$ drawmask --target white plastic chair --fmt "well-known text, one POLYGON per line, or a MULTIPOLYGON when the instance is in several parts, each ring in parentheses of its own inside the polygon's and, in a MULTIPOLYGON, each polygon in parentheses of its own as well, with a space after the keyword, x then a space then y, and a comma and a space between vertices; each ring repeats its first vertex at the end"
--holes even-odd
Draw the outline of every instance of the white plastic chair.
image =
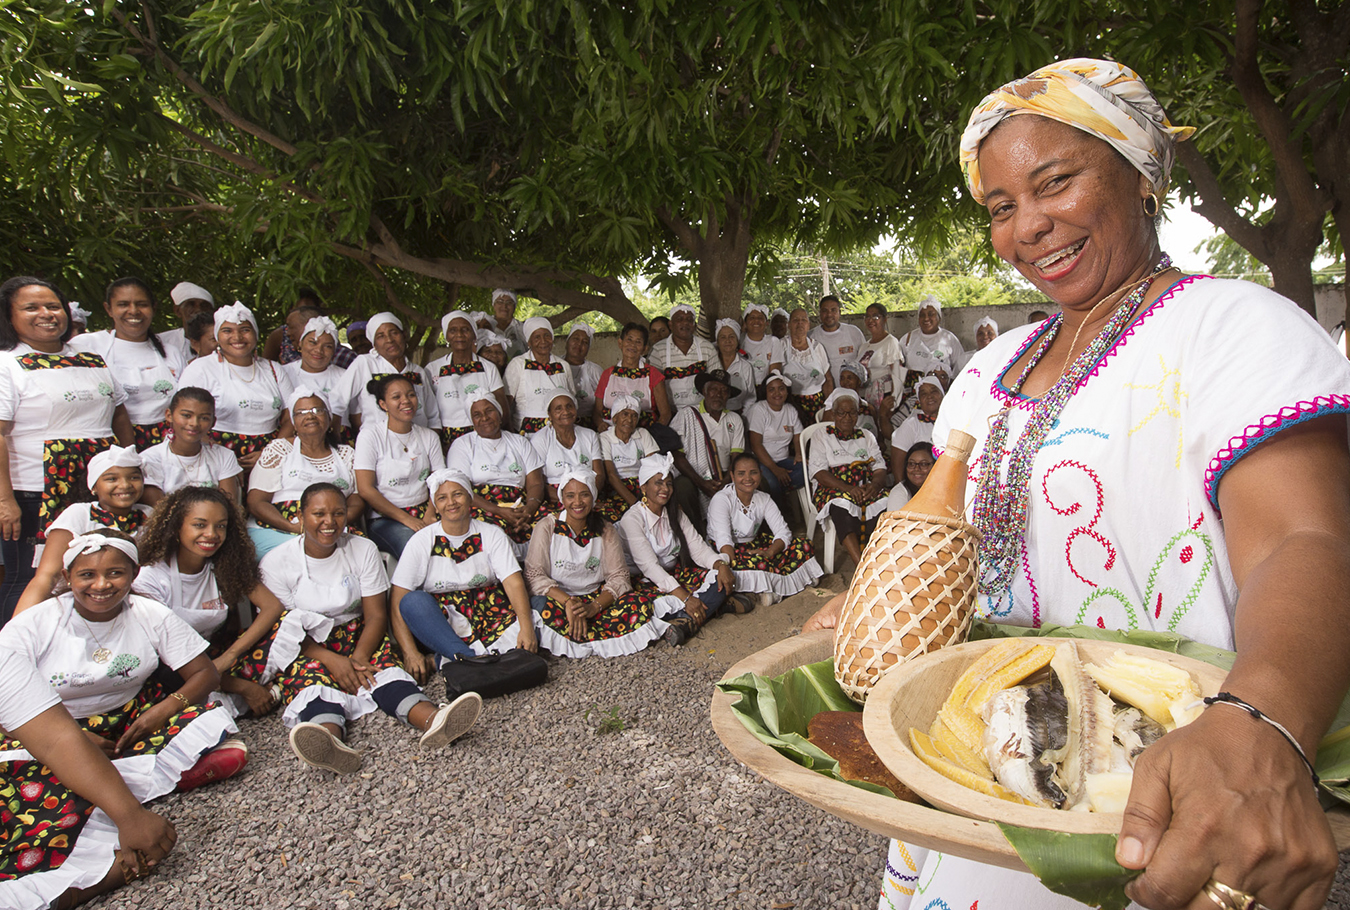
POLYGON ((833 426, 833 422, 818 422, 804 429, 799 437, 800 455, 806 475, 806 484, 798 492, 803 512, 807 517, 808 538, 814 539, 814 524, 819 524, 823 534, 823 545, 821 554, 826 574, 833 574, 834 570, 837 533, 832 521, 827 517, 815 519, 816 510, 809 491, 814 487, 814 481, 810 474, 808 457, 810 444, 818 434, 824 432, 825 428, 833 426))

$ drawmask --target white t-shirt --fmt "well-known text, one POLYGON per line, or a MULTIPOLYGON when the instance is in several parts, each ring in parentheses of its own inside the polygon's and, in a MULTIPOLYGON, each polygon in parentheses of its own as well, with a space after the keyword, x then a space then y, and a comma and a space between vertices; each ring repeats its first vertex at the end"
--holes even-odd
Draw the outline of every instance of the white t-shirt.
POLYGON ((708 511, 708 537, 715 549, 747 543, 753 540, 766 521, 775 538, 789 545, 792 540, 792 533, 781 512, 768 493, 758 490, 752 495, 749 507, 743 507, 733 487, 729 485, 719 490, 710 500, 708 511))
POLYGON ((791 447, 793 437, 800 434, 803 428, 796 409, 785 402, 779 411, 774 411, 766 400, 754 404, 748 409, 745 416, 749 432, 760 434, 766 451, 776 463, 793 455, 791 447))
POLYGON ((827 354, 834 382, 838 385, 840 377, 840 367, 844 361, 859 359, 865 338, 859 327, 842 322, 833 332, 827 331, 821 326, 817 326, 808 332, 808 337, 820 344, 827 354))
POLYGON ((261 490, 272 494, 271 501, 275 503, 299 500, 305 489, 312 484, 322 482, 332 483, 347 495, 355 492, 354 452, 351 446, 340 445, 325 458, 314 461, 303 454, 298 438, 293 440, 275 439, 265 447, 250 476, 249 490, 261 490))
POLYGON ((39 674, 32 662, 24 655, 5 648, 0 648, 0 726, 10 731, 24 725, 43 712, 61 703, 60 696, 39 674))
POLYGON ((594 411, 595 403, 595 395, 603 370, 599 365, 588 360, 579 365, 568 364, 568 368, 572 375, 574 389, 577 399, 578 420, 589 420, 594 411))
POLYGON ((530 435, 530 441, 543 463, 544 476, 547 483, 556 485, 564 473, 582 467, 597 471, 599 467, 598 462, 601 457, 599 435, 589 428, 578 426, 574 427, 576 438, 570 450, 561 444, 552 426, 547 426, 530 435))
POLYGON ((378 548, 370 539, 342 533, 333 554, 319 560, 305 553, 303 535, 275 547, 260 562, 262 581, 268 589, 274 592, 287 610, 304 610, 318 613, 341 622, 348 622, 362 613, 362 597, 385 594, 390 586, 378 548))
POLYGON ((427 367, 434 388, 440 419, 440 426, 450 428, 470 427, 472 423, 465 401, 469 395, 481 388, 494 393, 503 388, 502 376, 495 364, 477 357, 465 364, 454 364, 451 359, 452 355, 448 354, 431 362, 427 367))
MULTIPOLYGON (((93 510, 100 507, 94 502, 74 503, 67 507, 51 522, 46 533, 49 539, 52 532, 58 530, 68 531, 72 536, 78 536, 97 528, 113 527, 113 525, 100 521, 93 515, 93 510)), ((132 508, 146 517, 152 511, 150 507, 139 503, 132 508)), ((40 562, 45 544, 38 546, 35 553, 33 565, 37 566, 40 562)))
POLYGON ((227 447, 204 441, 197 456, 180 456, 171 451, 169 439, 148 448, 141 453, 143 478, 146 487, 155 486, 167 495, 188 486, 218 487, 221 481, 241 474, 242 470, 234 453, 227 447))
POLYGON ((278 429, 285 403, 293 388, 290 376, 281 365, 258 356, 250 367, 237 367, 216 354, 201 357, 188 364, 179 379, 179 387, 199 387, 211 392, 215 399, 216 429, 245 436, 257 436, 272 433, 278 429))
POLYGON ((957 336, 945 328, 939 327, 937 331, 927 336, 917 329, 912 330, 903 337, 902 344, 908 369, 924 374, 942 369, 950 379, 955 376, 963 359, 963 348, 957 336))
POLYGON ((87 622, 74 611, 73 595, 68 592, 45 601, 13 617, 0 631, 0 647, 20 652, 34 663, 40 675, 52 685, 73 717, 80 718, 115 710, 132 699, 161 662, 176 671, 207 649, 207 642, 165 605, 134 594, 129 595, 121 611, 109 622, 87 622), (102 663, 93 659, 100 647, 110 653, 102 663))
MULTIPOLYGON (((739 414, 758 399, 753 366, 747 358, 738 354, 730 366, 725 368, 733 385, 740 390, 737 394, 728 398, 726 408, 739 414)), ((713 368, 721 367, 720 354, 709 364, 713 368)))
POLYGON ((745 353, 752 368, 756 386, 763 383, 769 371, 769 367, 775 363, 781 364, 785 362, 786 354, 783 341, 766 331, 764 337, 757 342, 747 335, 742 339, 741 348, 745 353))
POLYGON ((133 342, 116 338, 112 331, 98 331, 77 336, 70 341, 70 348, 101 354, 121 384, 127 396, 125 405, 132 423, 139 425, 157 424, 164 420, 165 411, 187 362, 180 349, 161 340, 165 353, 161 356, 149 341, 133 342))
POLYGON ((818 394, 824 388, 826 374, 831 370, 828 354, 822 346, 808 337, 806 350, 796 350, 789 341, 785 341, 786 358, 783 371, 791 383, 791 392, 797 396, 818 394))
POLYGON ((408 359, 403 370, 398 370, 374 350, 356 357, 344 373, 343 381, 334 393, 334 408, 343 407, 348 417, 359 416, 363 424, 368 421, 384 422, 384 413, 375 397, 367 391, 367 382, 376 376, 400 373, 411 381, 417 394, 417 408, 412 419, 416 425, 437 428, 441 426, 439 409, 433 401, 434 391, 430 376, 424 367, 408 359))
POLYGON ((314 373, 305 371, 302 360, 298 359, 282 366, 291 379, 293 390, 305 387, 323 392, 329 403, 330 415, 338 417, 344 425, 348 425, 346 403, 339 392, 347 370, 332 362, 322 373, 314 373))
POLYGON ((417 531, 409 540, 393 574, 392 584, 410 591, 423 590, 433 593, 472 589, 497 583, 521 571, 515 553, 514 544, 498 526, 472 519, 465 535, 450 536, 439 522, 417 531), (468 548, 478 551, 471 554, 457 553, 474 534, 480 537, 480 546, 468 548), (433 551, 455 555, 433 555, 433 551))
POLYGON ((426 502, 430 495, 425 482, 430 474, 445 467, 440 441, 435 431, 414 424, 408 434, 397 434, 390 430, 385 422, 363 424, 357 439, 354 464, 355 470, 367 470, 375 472, 377 489, 392 504, 400 508, 416 506, 426 502))
POLYGON ((544 418, 548 416, 548 406, 561 388, 565 389, 575 396, 576 390, 570 366, 559 357, 551 354, 547 370, 531 355, 527 352, 507 363, 505 381, 508 392, 515 401, 515 408, 519 418, 544 418))
POLYGON ((156 334, 166 349, 172 348, 181 353, 184 363, 188 363, 197 358, 196 357, 186 336, 185 328, 175 328, 156 334))
POLYGON ((224 626, 229 616, 229 605, 221 599, 212 563, 209 559, 200 571, 190 574, 180 572, 175 553, 166 560, 142 567, 133 585, 134 592, 166 605, 197 632, 208 639, 224 626))
POLYGON ((920 416, 921 412, 916 412, 904 420, 901 424, 892 434, 890 442, 891 447, 900 449, 902 452, 906 452, 917 443, 932 441, 934 422, 924 422, 920 416))
POLYGON ((0 352, 0 421, 12 421, 13 425, 8 437, 10 479, 13 490, 40 491, 44 488, 43 455, 44 442, 49 440, 105 438, 113 436, 112 419, 116 406, 125 403, 126 397, 119 381, 100 355, 78 352, 68 346, 59 354, 44 354, 20 343, 12 351, 0 352))
POLYGON ((450 447, 446 460, 448 467, 466 475, 474 485, 487 484, 507 485, 523 488, 527 474, 543 468, 543 460, 534 446, 525 438, 517 434, 503 431, 497 440, 489 440, 471 432, 457 439, 450 447))
POLYGON ((602 459, 613 463, 620 477, 625 479, 637 477, 641 461, 644 457, 659 453, 659 447, 649 431, 637 427, 627 442, 621 442, 612 426, 599 436, 602 459))

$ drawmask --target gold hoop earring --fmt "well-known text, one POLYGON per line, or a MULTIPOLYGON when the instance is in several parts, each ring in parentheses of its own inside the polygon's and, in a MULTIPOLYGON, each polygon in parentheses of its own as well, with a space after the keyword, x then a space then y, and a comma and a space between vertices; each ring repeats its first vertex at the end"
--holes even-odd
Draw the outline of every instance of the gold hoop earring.
POLYGON ((1156 217, 1160 210, 1160 202, 1156 194, 1150 192, 1143 200, 1143 210, 1145 215, 1150 218, 1156 217))

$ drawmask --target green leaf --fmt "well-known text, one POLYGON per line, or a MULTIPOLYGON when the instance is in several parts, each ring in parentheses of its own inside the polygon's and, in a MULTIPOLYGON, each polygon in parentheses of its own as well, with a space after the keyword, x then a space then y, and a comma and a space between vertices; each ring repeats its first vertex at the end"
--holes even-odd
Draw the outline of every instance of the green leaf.
POLYGON ((1124 891, 1125 885, 1139 875, 1139 871, 1126 869, 1115 862, 1116 834, 1071 834, 1021 827, 1000 822, 999 827, 1020 858, 1045 886, 1056 893, 1103 910, 1123 910, 1131 903, 1124 891))

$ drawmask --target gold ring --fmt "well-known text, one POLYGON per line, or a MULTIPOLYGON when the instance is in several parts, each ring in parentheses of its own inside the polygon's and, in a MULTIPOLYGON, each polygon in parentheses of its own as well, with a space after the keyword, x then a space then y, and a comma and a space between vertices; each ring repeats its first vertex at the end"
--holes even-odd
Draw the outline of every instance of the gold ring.
POLYGON ((1203 893, 1223 910, 1266 910, 1254 895, 1233 888, 1212 878, 1204 884, 1203 893))

